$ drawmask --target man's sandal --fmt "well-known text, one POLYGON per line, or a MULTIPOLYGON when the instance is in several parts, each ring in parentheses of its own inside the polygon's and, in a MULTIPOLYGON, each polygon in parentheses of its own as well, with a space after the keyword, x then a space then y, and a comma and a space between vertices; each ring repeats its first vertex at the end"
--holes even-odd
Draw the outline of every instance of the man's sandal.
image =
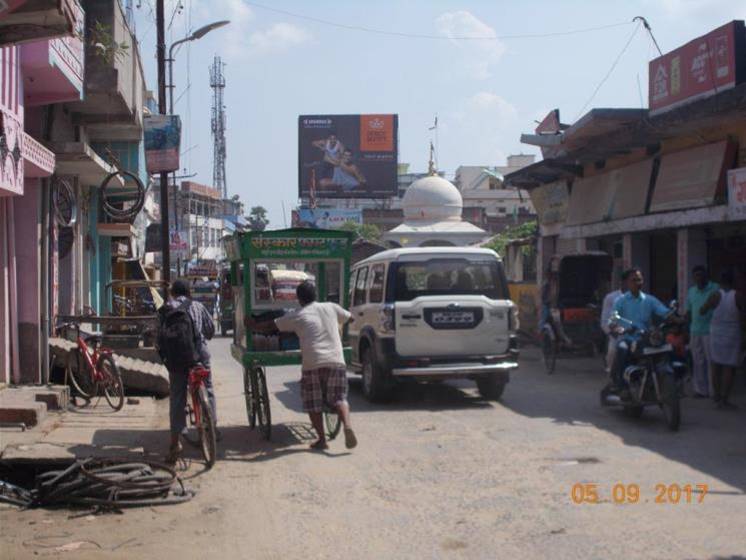
POLYGON ((355 434, 352 428, 344 428, 345 441, 345 445, 347 449, 351 449, 356 447, 358 442, 355 434))

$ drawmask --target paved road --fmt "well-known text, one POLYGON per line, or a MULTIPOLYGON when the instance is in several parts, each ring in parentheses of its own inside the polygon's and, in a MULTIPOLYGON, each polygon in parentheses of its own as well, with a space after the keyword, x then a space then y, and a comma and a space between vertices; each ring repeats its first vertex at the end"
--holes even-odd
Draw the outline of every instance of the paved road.
MULTIPOLYGON (((351 384, 351 404, 360 446, 351 453, 337 440, 327 455, 306 450, 313 434, 300 406, 297 368, 275 368, 268 371, 275 424, 273 441, 267 444, 246 427, 240 369, 230 358, 226 338, 212 342, 222 431, 221 459, 212 471, 203 472, 196 458, 185 475, 200 494, 187 505, 71 520, 64 511, 0 512, 4 558, 22 558, 53 552, 51 547, 78 542, 77 558, 96 558, 106 549, 108 558, 345 558, 569 558, 740 558, 746 555, 746 437, 746 399, 740 397, 741 411, 731 413, 715 411, 708 402, 686 399, 681 432, 673 434, 667 431, 660 413, 652 410, 637 421, 598 406, 597 391, 602 382, 593 362, 562 362, 555 376, 545 376, 538 361, 526 358, 499 403, 484 402, 469 383, 405 387, 391 405, 370 405, 362 399, 358 380, 351 384), (708 484, 704 502, 655 504, 655 484, 708 484), (616 483, 640 485, 642 496, 638 504, 617 505, 610 497, 616 483), (577 483, 596 483, 600 497, 599 504, 574 505, 570 489, 577 483)), ((140 433, 137 440, 152 452, 165 451, 165 417, 162 429, 140 433)))

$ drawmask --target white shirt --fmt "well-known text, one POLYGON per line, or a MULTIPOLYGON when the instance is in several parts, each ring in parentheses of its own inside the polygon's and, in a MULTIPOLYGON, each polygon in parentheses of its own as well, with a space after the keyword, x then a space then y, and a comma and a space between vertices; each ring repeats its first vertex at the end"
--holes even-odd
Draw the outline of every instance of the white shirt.
POLYGON ((333 366, 344 366, 345 362, 339 328, 351 318, 351 314, 335 303, 324 303, 314 302, 275 320, 275 324, 280 331, 287 332, 293 332, 298 336, 302 355, 302 367, 304 371, 333 366))
POLYGON ((621 290, 615 290, 606 295, 603 301, 600 323, 601 328, 604 333, 608 334, 609 332, 608 322, 611 316, 615 302, 622 294, 621 290))

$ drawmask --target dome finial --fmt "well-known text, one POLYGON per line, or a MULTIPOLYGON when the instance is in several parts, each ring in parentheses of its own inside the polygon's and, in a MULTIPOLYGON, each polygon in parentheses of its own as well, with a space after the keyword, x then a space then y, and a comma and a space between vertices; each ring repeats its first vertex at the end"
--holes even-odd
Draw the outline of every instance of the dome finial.
POLYGON ((429 160, 428 171, 428 175, 435 176, 437 173, 436 166, 435 168, 434 153, 435 149, 432 141, 430 141, 430 145, 429 152, 430 150, 429 160))

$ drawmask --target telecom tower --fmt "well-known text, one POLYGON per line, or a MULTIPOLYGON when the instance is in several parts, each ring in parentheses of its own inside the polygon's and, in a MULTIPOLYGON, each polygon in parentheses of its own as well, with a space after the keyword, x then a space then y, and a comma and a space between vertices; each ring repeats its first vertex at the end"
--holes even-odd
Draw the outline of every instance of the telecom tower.
POLYGON ((213 90, 212 117, 211 125, 213 140, 213 186, 218 189, 224 199, 228 197, 225 165, 226 155, 226 142, 225 138, 226 122, 226 117, 224 101, 225 78, 223 72, 223 64, 219 56, 215 56, 213 64, 210 68, 210 85, 213 90))

